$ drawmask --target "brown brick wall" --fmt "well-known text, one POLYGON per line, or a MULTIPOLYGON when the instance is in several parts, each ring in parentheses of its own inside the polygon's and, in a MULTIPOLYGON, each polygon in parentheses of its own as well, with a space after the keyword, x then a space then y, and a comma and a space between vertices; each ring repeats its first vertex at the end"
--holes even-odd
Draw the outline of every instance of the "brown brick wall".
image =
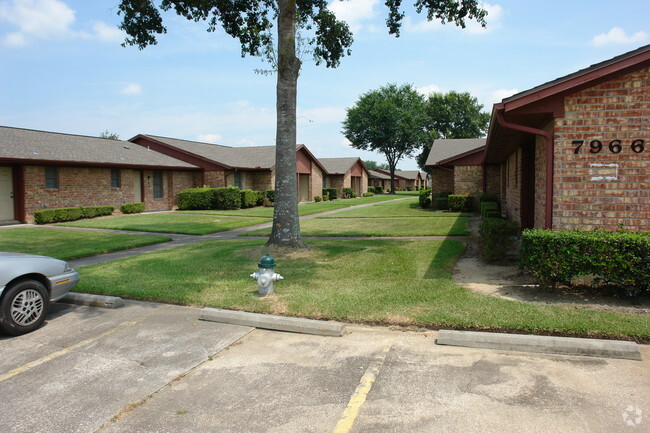
POLYGON ((521 222, 521 187, 521 150, 518 150, 508 157, 504 165, 504 170, 501 172, 505 175, 502 180, 504 187, 503 189, 505 193, 502 198, 502 202, 505 202, 504 205, 507 217, 515 221, 521 222))
POLYGON ((204 171, 204 179, 205 185, 215 188, 220 187, 225 187, 225 172, 220 170, 218 171, 204 171))
POLYGON ((501 195, 501 181, 500 177, 501 169, 500 165, 488 165, 486 168, 486 192, 490 194, 494 194, 501 195))
POLYGON ((315 164, 311 164, 311 178, 309 190, 309 196, 310 200, 313 200, 315 196, 322 196, 323 182, 323 173, 321 169, 315 164))
POLYGON ((565 97, 565 117, 555 121, 555 154, 553 224, 554 229, 586 229, 601 228, 614 231, 621 224, 630 231, 650 231, 650 68, 646 68, 565 97), (630 146, 635 139, 645 139, 645 150, 640 153, 634 153, 630 146), (599 140, 604 144, 600 153, 591 153, 589 145, 592 140, 599 140), (619 154, 609 151, 609 145, 612 140, 621 140, 622 149, 619 154), (585 140, 578 154, 574 154, 576 146, 572 140, 585 140))
POLYGON ((453 193, 457 194, 476 196, 481 194, 483 190, 483 171, 482 166, 454 166, 453 193))
POLYGON ((447 192, 451 193, 453 190, 454 175, 453 171, 440 169, 441 168, 432 168, 432 193, 437 194, 443 192, 447 192))

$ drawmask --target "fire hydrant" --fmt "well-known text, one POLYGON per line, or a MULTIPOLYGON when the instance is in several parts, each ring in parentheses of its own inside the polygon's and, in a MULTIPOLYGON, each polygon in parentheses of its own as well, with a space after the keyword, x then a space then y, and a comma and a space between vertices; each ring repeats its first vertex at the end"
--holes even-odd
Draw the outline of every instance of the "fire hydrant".
POLYGON ((274 258, 267 254, 260 260, 258 264, 259 270, 249 276, 258 281, 258 292, 262 297, 274 292, 274 286, 273 282, 284 279, 281 275, 274 272, 276 265, 274 258))

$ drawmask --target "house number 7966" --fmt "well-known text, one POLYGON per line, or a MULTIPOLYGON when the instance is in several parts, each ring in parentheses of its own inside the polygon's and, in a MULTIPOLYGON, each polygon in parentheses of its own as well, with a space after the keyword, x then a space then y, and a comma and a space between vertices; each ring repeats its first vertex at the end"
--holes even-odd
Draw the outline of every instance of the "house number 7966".
MULTIPOLYGON (((618 154, 623 150, 623 145, 622 140, 618 139, 610 141, 607 145, 607 147, 611 153, 618 154)), ((634 139, 630 145, 630 149, 635 153, 642 153, 645 149, 645 139, 634 139)), ((595 139, 590 141, 588 146, 589 148, 589 153, 598 153, 602 151, 604 147, 603 141, 595 139)), ((578 154, 581 148, 584 144, 586 140, 573 140, 572 143, 575 147, 574 154, 578 154)))

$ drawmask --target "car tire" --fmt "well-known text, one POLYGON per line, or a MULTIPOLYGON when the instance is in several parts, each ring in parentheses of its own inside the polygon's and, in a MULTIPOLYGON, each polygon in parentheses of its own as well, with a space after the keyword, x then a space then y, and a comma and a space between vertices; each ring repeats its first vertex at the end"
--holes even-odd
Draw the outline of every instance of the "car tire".
POLYGON ((38 328, 43 324, 49 308, 49 295, 43 284, 35 280, 23 280, 12 284, 4 294, 0 308, 0 329, 6 333, 12 335, 20 335, 28 333, 38 328))

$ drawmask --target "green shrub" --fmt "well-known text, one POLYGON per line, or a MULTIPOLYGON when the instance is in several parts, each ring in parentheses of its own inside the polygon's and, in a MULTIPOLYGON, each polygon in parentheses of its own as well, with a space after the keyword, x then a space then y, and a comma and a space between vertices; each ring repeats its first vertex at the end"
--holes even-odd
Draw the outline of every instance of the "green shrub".
POLYGON ((88 207, 78 206, 81 210, 82 214, 82 218, 94 218, 94 217, 110 215, 112 214, 115 208, 112 206, 94 206, 88 207))
POLYGON ((256 201, 255 206, 262 206, 265 198, 265 191, 254 191, 254 192, 256 195, 256 201))
POLYGON ((436 204, 435 207, 437 210, 447 210, 449 209, 448 198, 444 197, 438 197, 434 200, 436 204))
POLYGON ((233 210, 240 209, 242 205, 241 192, 239 188, 235 187, 225 187, 223 188, 218 188, 214 189, 214 209, 225 210, 233 210))
POLYGON ((516 239, 520 232, 520 228, 517 222, 505 219, 497 218, 484 218, 479 227, 479 246, 481 254, 487 262, 502 261, 506 258, 506 253, 514 248, 516 239))
POLYGON ((130 203, 124 204, 120 207, 120 211, 125 214, 142 213, 145 209, 145 205, 142 201, 137 203, 130 203))
POLYGON ((484 218, 502 218, 502 216, 501 211, 497 210, 489 210, 485 212, 484 218))
POLYGON ((365 192, 367 193, 363 193, 363 197, 369 197, 374 196, 374 193, 372 192, 365 192))
POLYGON ((622 287, 625 293, 629 295, 650 294, 650 235, 646 233, 637 233, 594 231, 555 231, 535 229, 536 230, 525 230, 522 236, 521 261, 520 266, 535 275, 541 283, 549 285, 569 284, 573 278, 583 275, 593 275, 597 277, 597 282, 613 283, 622 287))
POLYGON ((317 203, 322 201, 322 200, 321 196, 315 196, 314 199, 315 203, 316 201, 317 203))
POLYGON ((368 190, 367 192, 371 193, 375 193, 375 187, 372 186, 368 186, 368 190))
POLYGON ((419 191, 419 204, 422 209, 430 208, 432 204, 432 195, 431 190, 427 189, 423 189, 419 191))
POLYGON ((351 194, 351 198, 357 198, 358 196, 358 194, 354 192, 351 194))
POLYGON ((34 212, 34 220, 36 224, 43 224, 59 222, 72 221, 83 218, 83 207, 70 207, 68 208, 60 208, 39 210, 34 212))
POLYGON ((329 199, 330 200, 334 200, 338 198, 338 189, 336 188, 323 188, 322 193, 323 196, 328 195, 329 199))
POLYGON ((452 195, 454 194, 448 196, 448 203, 450 211, 459 212, 470 212, 473 210, 474 198, 468 195, 452 195))
POLYGON ((378 194, 382 194, 383 192, 383 187, 381 186, 378 186, 374 187, 375 191, 374 192, 378 194))
POLYGON ((438 193, 437 197, 440 198, 448 198, 451 193, 449 192, 441 192, 439 193, 438 193))
POLYGON ((499 210, 499 206, 497 202, 481 202, 480 205, 480 214, 483 218, 487 217, 487 213, 489 212, 491 213, 499 210))
POLYGON ((255 191, 249 189, 245 190, 240 190, 240 204, 241 208, 250 208, 255 206, 257 202, 257 195, 255 191))
POLYGON ((275 198, 275 191, 271 189, 265 191, 265 195, 267 199, 271 202, 273 202, 275 201, 274 196, 275 198))
POLYGON ((417 185, 415 188, 415 191, 419 191, 420 189, 419 185, 418 187, 417 185))
POLYGON ((322 196, 322 200, 325 201, 329 201, 329 196, 330 195, 326 194, 322 196))
POLYGON ((342 198, 352 198, 352 196, 354 193, 353 188, 342 188, 342 198))
POLYGON ((414 191, 414 186, 409 185, 407 186, 406 187, 406 191, 414 191))
POLYGON ((180 191, 177 200, 177 205, 180 210, 203 210, 214 209, 215 201, 215 189, 208 187, 201 187, 199 188, 191 188, 180 191))
POLYGON ((479 203, 488 202, 494 202, 498 203, 499 202, 499 198, 496 194, 482 193, 481 193, 479 197, 479 203))

